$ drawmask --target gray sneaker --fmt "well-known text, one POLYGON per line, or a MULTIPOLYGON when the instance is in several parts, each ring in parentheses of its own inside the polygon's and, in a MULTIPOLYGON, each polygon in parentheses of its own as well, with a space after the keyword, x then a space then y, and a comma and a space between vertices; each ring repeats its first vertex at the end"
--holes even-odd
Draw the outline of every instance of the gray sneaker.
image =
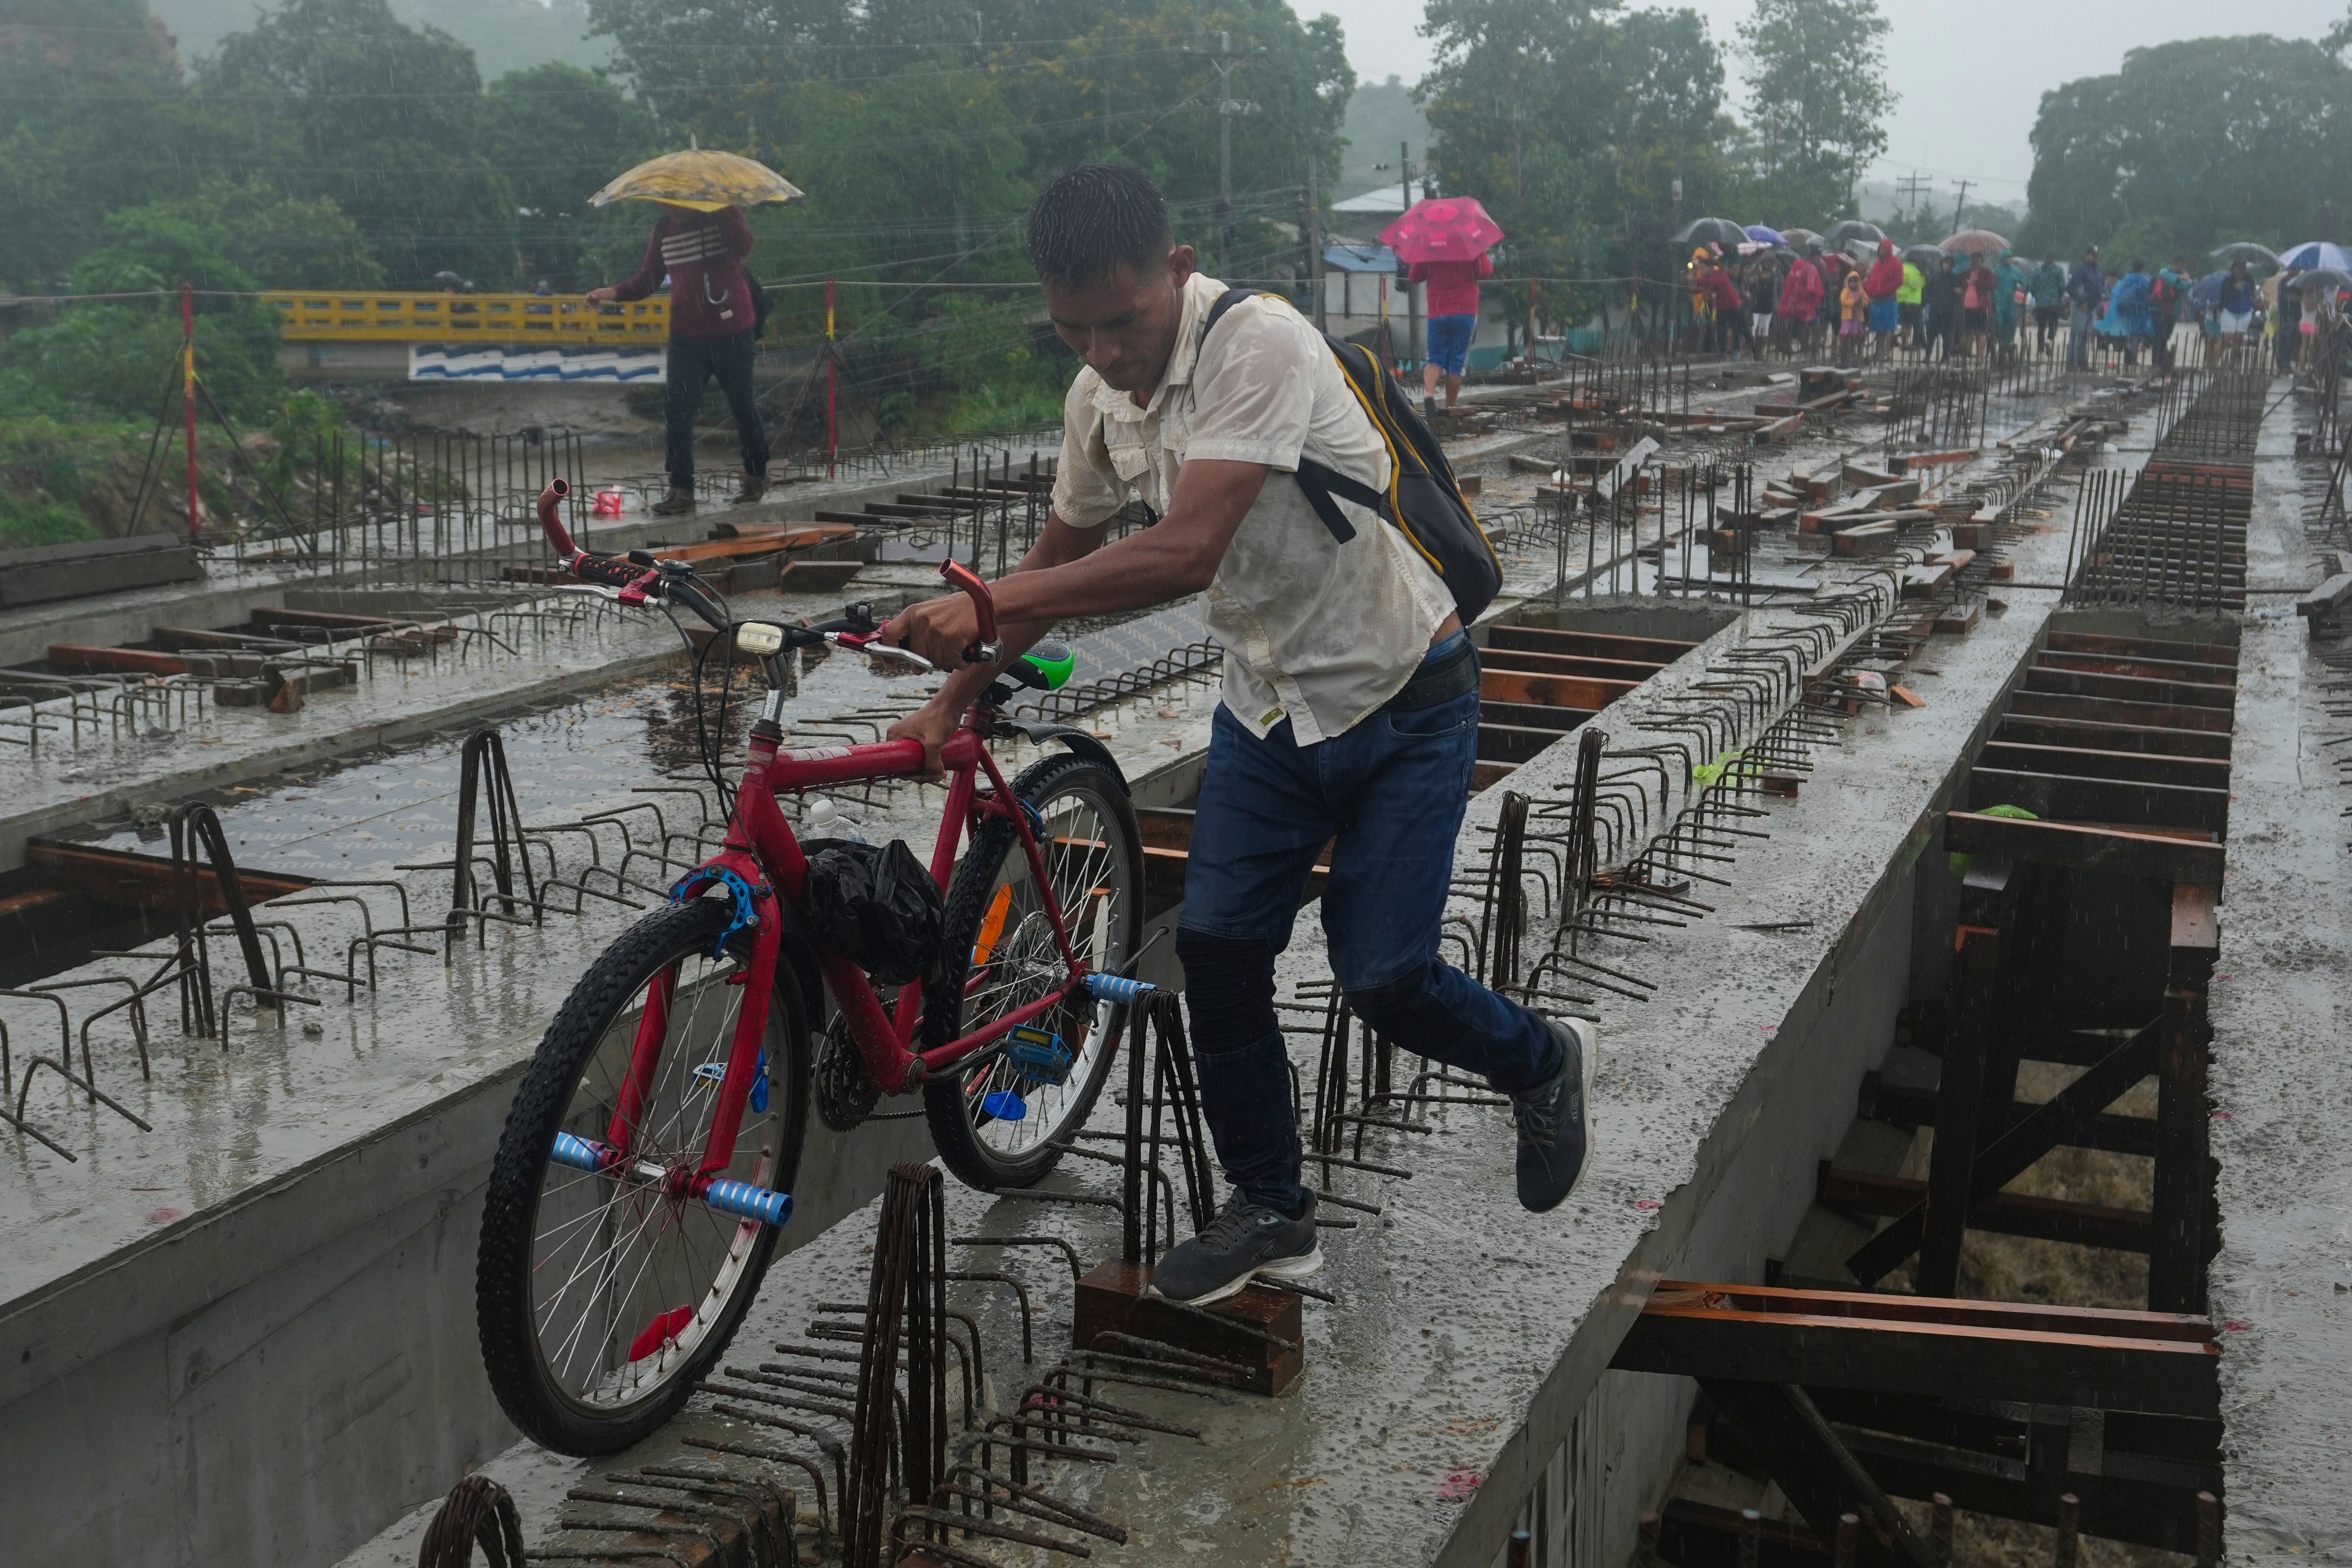
POLYGON ((1251 1204, 1236 1190, 1201 1235, 1170 1248, 1156 1264, 1151 1279, 1151 1294, 1184 1304, 1200 1305, 1237 1294, 1255 1278, 1297 1279, 1318 1273, 1323 1264, 1314 1222, 1316 1197, 1309 1191, 1304 1215, 1295 1221, 1274 1209, 1251 1204))
POLYGON ((1582 1019, 1547 1020, 1561 1043, 1565 1058, 1559 1071, 1548 1080, 1511 1096, 1518 1133, 1517 1180, 1518 1200, 1528 1211, 1540 1214, 1555 1209, 1573 1193, 1588 1163, 1591 1141, 1591 1101, 1598 1053, 1597 1027, 1582 1019))

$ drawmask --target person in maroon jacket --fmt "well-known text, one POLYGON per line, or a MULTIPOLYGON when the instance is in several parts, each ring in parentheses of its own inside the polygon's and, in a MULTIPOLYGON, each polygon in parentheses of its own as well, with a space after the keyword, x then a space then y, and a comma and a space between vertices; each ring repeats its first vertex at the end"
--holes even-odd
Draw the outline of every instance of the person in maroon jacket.
POLYGON ((770 449, 754 389, 753 370, 759 310, 753 286, 742 263, 754 243, 742 210, 732 205, 711 213, 664 203, 635 275, 617 285, 591 289, 585 297, 590 303, 644 300, 667 274, 671 287, 665 416, 668 494, 650 510, 660 516, 693 511, 695 417, 705 385, 715 375, 727 400, 740 442, 744 478, 736 503, 758 502, 765 491, 770 449))

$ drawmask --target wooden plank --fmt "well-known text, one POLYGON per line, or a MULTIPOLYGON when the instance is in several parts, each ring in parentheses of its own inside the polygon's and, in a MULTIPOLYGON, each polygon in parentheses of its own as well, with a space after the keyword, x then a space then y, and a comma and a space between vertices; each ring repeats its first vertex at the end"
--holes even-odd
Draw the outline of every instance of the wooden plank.
POLYGON ((2298 598, 2295 606, 2297 614, 2312 621, 2315 633, 2319 619, 2337 609, 2352 593, 2352 574, 2339 574, 2326 579, 2316 587, 2298 598))
MULTIPOLYGON (((1935 1089, 1885 1084, 1875 1073, 1866 1073, 1858 1106, 1862 1116, 1906 1130, 1935 1126, 1938 1112, 1937 1098, 1935 1089)), ((2065 1145, 2150 1157, 2156 1150, 2156 1125, 2152 1119, 2105 1112, 2085 1120, 2065 1145)), ((2036 1109, 2034 1102, 2013 1101, 1991 1120, 1995 1137, 2036 1109)), ((2052 1060, 2048 1047, 2030 1039, 2018 1046, 2016 1054, 2024 1059, 2052 1060)), ((2064 1058, 2084 1066, 2113 1047, 2110 1043, 2093 1051, 2069 1051, 2064 1058)))
POLYGON ((188 671, 187 660, 178 656, 150 650, 75 644, 52 644, 47 647, 47 662, 54 671, 69 674, 131 674, 159 676, 185 675, 188 671))
POLYGON ((1507 777, 1517 769, 1517 764, 1490 762, 1478 762, 1474 764, 1474 774, 1471 792, 1474 795, 1507 777))
POLYGON ((1570 731, 1594 716, 1595 710, 1481 700, 1480 721, 1565 732, 1570 731))
POLYGON ((2126 676, 2233 687, 2236 679, 2236 667, 2131 656, 2095 654, 2047 648, 2036 658, 2037 667, 2074 670, 2088 673, 2126 676))
MULTIPOLYGON (((26 844, 26 866, 47 885, 83 893, 110 902, 137 905, 167 912, 177 907, 171 862, 163 858, 77 845, 62 844, 36 838, 26 844)), ((237 876, 249 906, 300 891, 312 884, 309 878, 261 872, 239 867, 237 876)), ((226 914, 227 906, 219 892, 218 882, 206 868, 198 878, 207 916, 226 914)))
MULTIPOLYGON (((2076 1203, 2026 1194, 2001 1193, 1971 1207, 1966 1219, 1969 1229, 2144 1254, 2150 1248, 2151 1221, 2148 1212, 2076 1203)), ((1926 1198, 1928 1184, 1918 1179, 1834 1169, 1823 1161, 1817 1186, 1817 1199, 1827 1207, 1862 1215, 1889 1216, 1901 1215, 1926 1198)))
POLYGON ((2226 761, 2231 757, 2231 736, 2225 731, 2180 730, 2058 719, 2042 719, 2011 713, 2001 718, 1993 739, 2008 742, 2226 761))
POLYGON ((1563 731, 1555 729, 1517 726, 1486 721, 1482 719, 1477 730, 1476 754, 1478 760, 1523 763, 1559 740, 1563 731))
POLYGON ((2109 699, 2151 705, 2200 707, 2229 711, 2234 705, 2235 687, 2095 674, 2054 668, 2037 664, 2027 671, 2023 688, 2026 691, 2109 699))
POLYGON ((1696 642, 1599 633, 1577 629, 1498 624, 1489 629, 1488 649, 1516 648, 1532 652, 1567 653, 1584 657, 1628 660, 1662 668, 1697 646, 1696 642))
POLYGON ((1488 668, 1482 672, 1480 689, 1482 697, 1508 702, 1537 703, 1558 708, 1600 710, 1638 687, 1639 682, 1540 674, 1488 668))
POLYGON ((2046 821, 2095 821, 2139 827, 2158 826, 2195 828, 2225 834, 2230 803, 2228 790, 2115 779, 2011 771, 1979 765, 1971 771, 1969 791, 1971 810, 1981 811, 1997 804, 2021 806, 2046 821))
POLYGON ((1637 685, 1662 667, 1657 664, 1507 648, 1481 651, 1481 664, 1486 668, 1602 679, 1637 685))
POLYGON ((1952 810, 1946 816, 1946 847, 1952 852, 2007 855, 2021 861, 2156 879, 2169 882, 2220 882, 2225 850, 2221 844, 2061 822, 2020 820, 1952 810))
POLYGON ((2110 654, 2185 660, 2235 668, 2238 663, 2238 649, 2233 646, 2053 630, 2045 639, 2045 647, 2051 650, 2110 654))
POLYGON ((252 609, 247 621, 257 626, 296 626, 313 627, 355 635, 417 625, 414 619, 271 606, 252 609))
POLYGON ((2200 731, 2226 734, 2232 727, 2230 710, 2202 707, 2175 706, 2098 697, 2063 695, 2051 692, 2021 690, 2012 694, 2007 711, 2011 714, 2166 729, 2200 731))
POLYGON ((1996 739, 1983 746, 1978 765, 2022 772, 2102 778, 2227 790, 2231 766, 2227 759, 2179 757, 2136 751, 2111 751, 2084 747, 2017 743, 1996 739))
POLYGON ((2213 1418, 2218 1413, 2218 1356, 2210 1322, 2197 1318, 1853 1293, 1661 1282, 1611 1363, 1617 1370, 1985 1400, 2074 1405, 2100 1409, 2213 1418), (1900 1304, 1902 1312, 1872 1310, 1881 1302, 1900 1304))

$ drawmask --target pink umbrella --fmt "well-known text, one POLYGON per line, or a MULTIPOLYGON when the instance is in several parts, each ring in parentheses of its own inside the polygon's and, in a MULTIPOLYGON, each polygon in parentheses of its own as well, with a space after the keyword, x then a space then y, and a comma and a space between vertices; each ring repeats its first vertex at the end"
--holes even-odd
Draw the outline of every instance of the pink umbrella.
POLYGON ((1379 237, 1406 263, 1474 261, 1506 236, 1475 197, 1439 197, 1422 200, 1386 228, 1379 237))

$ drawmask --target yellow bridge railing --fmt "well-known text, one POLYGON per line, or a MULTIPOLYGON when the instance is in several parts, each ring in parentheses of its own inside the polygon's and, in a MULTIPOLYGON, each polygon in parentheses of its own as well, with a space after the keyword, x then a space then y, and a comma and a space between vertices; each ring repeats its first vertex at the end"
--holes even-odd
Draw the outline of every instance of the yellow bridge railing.
POLYGON ((283 339, 295 342, 362 341, 440 343, 466 342, 545 343, 557 346, 662 345, 668 336, 668 300, 661 295, 633 302, 590 305, 582 296, 491 293, 460 294, 390 291, 282 290, 266 291, 265 298, 278 310, 283 339))

